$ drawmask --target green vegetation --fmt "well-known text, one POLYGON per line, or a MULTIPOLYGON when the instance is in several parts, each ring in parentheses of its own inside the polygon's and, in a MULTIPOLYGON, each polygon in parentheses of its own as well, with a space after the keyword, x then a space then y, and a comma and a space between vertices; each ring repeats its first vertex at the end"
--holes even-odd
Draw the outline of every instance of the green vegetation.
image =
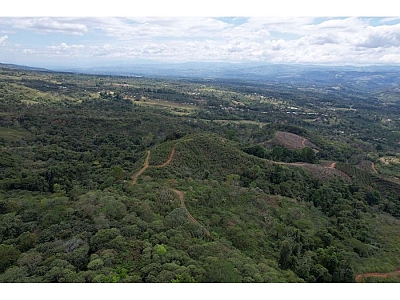
MULTIPOLYGON (((396 103, 389 107, 381 105, 383 92, 369 98, 360 91, 356 101, 357 111, 347 109, 354 103, 342 94, 319 94, 259 83, 93 76, 0 68, 0 282, 351 282, 355 282, 357 274, 372 272, 393 272, 400 268, 400 187, 396 152, 400 138, 395 130, 399 108, 396 103)), ((388 277, 363 277, 366 282, 399 282, 399 276, 394 273, 388 277)))

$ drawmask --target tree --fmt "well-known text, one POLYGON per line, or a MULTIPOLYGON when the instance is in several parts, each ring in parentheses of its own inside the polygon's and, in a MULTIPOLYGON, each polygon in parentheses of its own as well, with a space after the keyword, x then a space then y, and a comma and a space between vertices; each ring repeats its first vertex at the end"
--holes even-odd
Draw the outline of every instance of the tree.
POLYGON ((226 260, 214 257, 208 259, 210 260, 206 270, 207 272, 205 282, 226 283, 238 283, 242 282, 242 277, 237 269, 233 265, 233 264, 226 260))
POLYGON ((19 257, 18 261, 18 265, 26 269, 29 275, 35 274, 37 267, 42 263, 43 259, 42 255, 38 252, 33 249, 29 251, 24 253, 19 257))
POLYGON ((91 270, 98 270, 104 267, 104 263, 102 259, 100 258, 96 258, 98 259, 95 259, 89 262, 89 264, 87 266, 88 269, 91 270))
POLYGON ((186 272, 181 274, 176 275, 176 277, 170 282, 175 283, 194 283, 196 282, 194 278, 186 272))
POLYGON ((288 269, 293 267, 293 259, 294 257, 292 255, 292 247, 291 243, 287 240, 284 240, 281 245, 280 254, 278 262, 280 267, 283 269, 288 269))
POLYGON ((4 272, 7 268, 15 264, 21 254, 19 250, 14 248, 14 246, 10 245, 0 244, 0 273, 4 272))
POLYGON ((11 283, 23 283, 28 282, 28 275, 24 267, 13 266, 13 267, 8 268, 4 273, 0 275, 0 282, 11 283))
POLYGON ((118 166, 115 166, 112 173, 115 181, 122 181, 124 179, 124 175, 123 170, 121 167, 122 166, 116 165, 118 166))
POLYGON ((305 147, 301 149, 300 154, 301 160, 305 162, 311 163, 315 163, 316 161, 316 157, 315 153, 312 148, 307 147, 305 147))
POLYGON ((110 229, 100 229, 91 239, 90 244, 90 248, 93 252, 97 251, 101 249, 107 248, 108 244, 114 239, 118 236, 120 235, 120 231, 116 228, 112 228, 110 229))
POLYGON ((33 233, 27 232, 23 232, 18 238, 18 246, 17 246, 20 251, 25 252, 34 247, 36 243, 37 237, 37 235, 33 233))
POLYGON ((365 199, 370 206, 378 204, 381 200, 381 195, 378 191, 374 190, 370 190, 365 193, 365 199))

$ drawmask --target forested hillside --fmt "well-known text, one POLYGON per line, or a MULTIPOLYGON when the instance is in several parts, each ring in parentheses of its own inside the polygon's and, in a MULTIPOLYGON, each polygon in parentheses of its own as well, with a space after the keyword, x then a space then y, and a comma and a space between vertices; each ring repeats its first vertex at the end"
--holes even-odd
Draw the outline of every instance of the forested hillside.
POLYGON ((1 66, 0 72, 0 282, 360 282, 400 282, 400 235, 399 103, 390 91, 386 99, 384 91, 346 95, 343 90, 337 93, 253 82, 183 79, 165 79, 86 75, 18 69, 1 66), (366 273, 383 273, 376 276, 366 273))

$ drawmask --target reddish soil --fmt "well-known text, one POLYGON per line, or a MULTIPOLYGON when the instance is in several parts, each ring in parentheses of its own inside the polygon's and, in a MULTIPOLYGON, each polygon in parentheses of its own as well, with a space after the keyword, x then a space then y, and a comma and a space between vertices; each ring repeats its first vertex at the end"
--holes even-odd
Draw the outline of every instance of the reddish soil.
POLYGON ((136 184, 138 178, 149 166, 150 150, 147 150, 147 156, 146 156, 144 165, 132 178, 132 184, 136 184))
POLYGON ((372 277, 385 278, 398 275, 399 273, 400 275, 400 270, 397 270, 397 271, 386 273, 369 273, 357 274, 355 278, 356 282, 361 283, 364 277, 365 278, 372 277))
POLYGON ((155 167, 159 168, 164 167, 169 164, 172 160, 175 153, 175 150, 176 144, 175 144, 172 149, 168 158, 163 164, 154 166, 155 167))
POLYGON ((147 150, 147 155, 145 159, 145 162, 142 168, 136 173, 134 175, 132 178, 132 184, 136 184, 137 180, 142 173, 149 167, 158 167, 156 168, 164 167, 169 164, 172 160, 175 152, 175 146, 177 145, 174 145, 167 160, 162 164, 158 165, 152 166, 149 165, 150 151, 151 150, 147 150))
POLYGON ((175 189, 171 188, 167 188, 176 194, 177 195, 182 207, 183 207, 187 214, 189 218, 193 223, 198 225, 204 228, 205 232, 206 232, 207 236, 211 236, 210 232, 205 228, 191 215, 186 206, 184 200, 184 194, 182 191, 175 189))
MULTIPOLYGON (((174 145, 167 160, 162 164, 154 166, 149 166, 150 150, 147 150, 147 156, 146 156, 144 165, 132 178, 132 184, 136 184, 137 180, 142 173, 149 167, 155 167, 159 168, 164 167, 169 164, 172 160, 174 156, 175 152, 175 146, 177 145, 174 145)), ((184 194, 182 191, 175 189, 171 188, 167 188, 173 192, 177 195, 181 205, 183 207, 187 214, 190 220, 194 223, 204 228, 205 231, 207 236, 211 237, 211 236, 210 232, 195 219, 190 213, 187 209, 184 200, 184 194)))
POLYGON ((305 145, 306 140, 304 137, 301 144, 304 149, 305 145))

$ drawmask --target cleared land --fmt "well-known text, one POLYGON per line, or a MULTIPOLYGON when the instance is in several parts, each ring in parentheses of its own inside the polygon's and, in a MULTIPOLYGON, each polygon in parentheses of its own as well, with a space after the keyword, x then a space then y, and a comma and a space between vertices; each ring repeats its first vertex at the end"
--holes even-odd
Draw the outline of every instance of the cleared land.
POLYGON ((31 137, 31 133, 27 131, 21 130, 12 129, 10 128, 0 127, 0 137, 3 138, 8 141, 16 141, 20 140, 24 138, 26 139, 31 137))
POLYGON ((150 106, 169 109, 170 111, 171 112, 180 115, 184 115, 192 113, 193 111, 198 109, 199 108, 194 105, 177 103, 169 101, 159 100, 155 100, 145 99, 137 101, 138 100, 132 99, 130 97, 129 101, 130 99, 134 104, 139 105, 146 106, 150 106))
POLYGON ((301 149, 305 147, 309 147, 314 149, 318 147, 317 146, 305 138, 302 137, 296 134, 291 133, 287 132, 277 131, 275 135, 274 139, 270 140, 269 143, 275 144, 287 147, 287 148, 296 149, 301 149))

